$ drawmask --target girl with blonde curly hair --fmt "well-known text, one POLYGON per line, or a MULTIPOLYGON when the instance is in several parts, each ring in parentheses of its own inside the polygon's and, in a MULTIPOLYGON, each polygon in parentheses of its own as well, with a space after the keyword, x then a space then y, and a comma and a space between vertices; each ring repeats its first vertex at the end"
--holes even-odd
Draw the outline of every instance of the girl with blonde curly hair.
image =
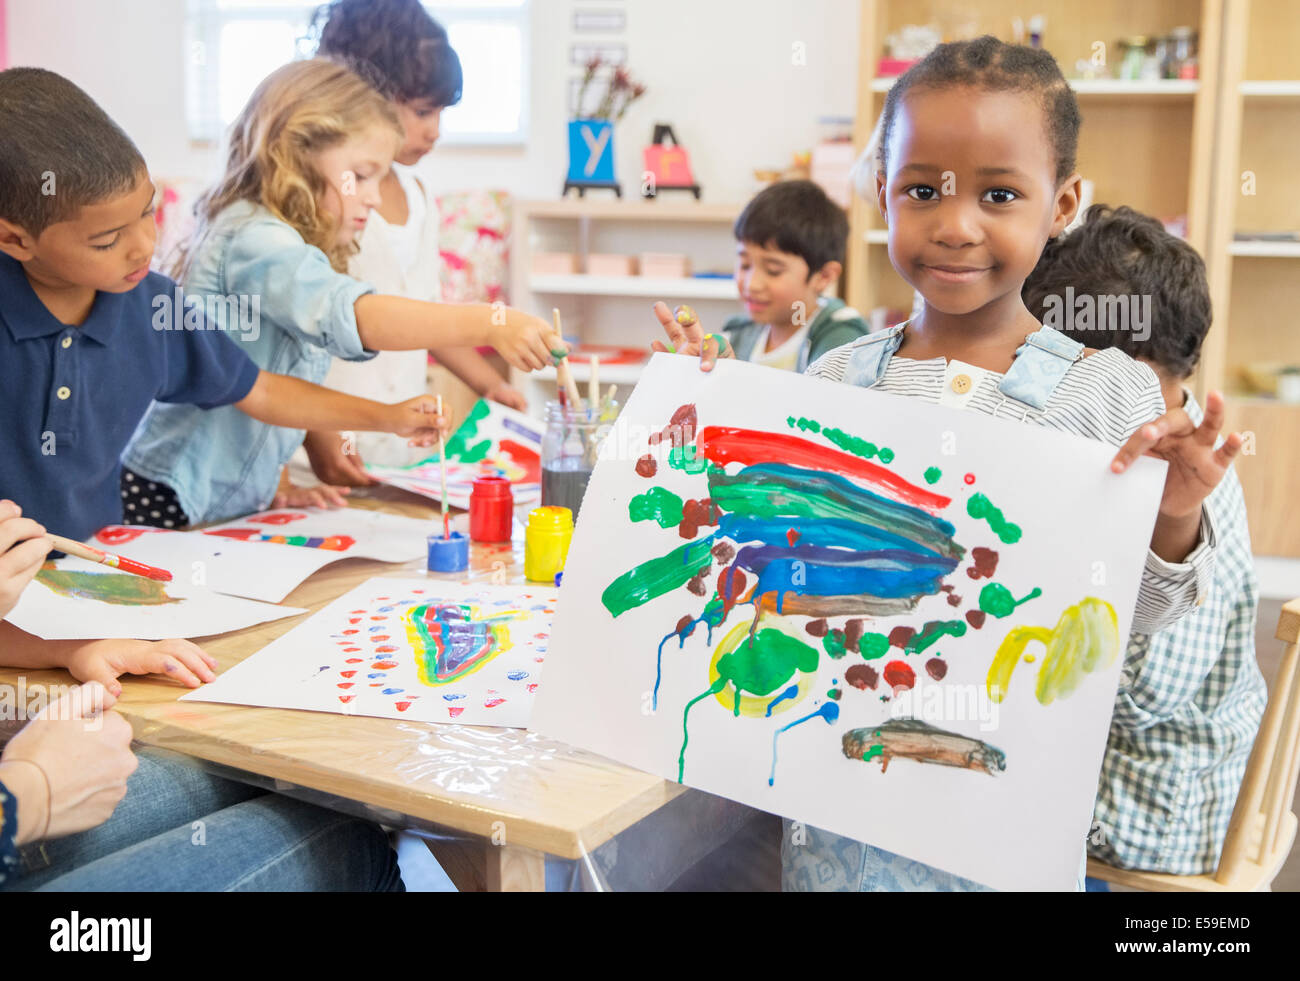
MULTIPOLYGON (((176 260, 176 274, 188 295, 203 295, 213 328, 229 331, 262 368, 320 383, 336 357, 359 362, 387 350, 425 350, 442 346, 491 345, 519 370, 532 371, 550 363, 551 351, 565 346, 546 321, 496 304, 436 304, 376 293, 373 287, 346 274, 347 265, 404 135, 391 102, 349 68, 316 58, 284 65, 261 83, 231 129, 224 177, 198 201, 196 232, 176 260), (237 313, 253 309, 255 325, 237 313)), ((123 500, 148 497, 145 506, 128 509, 143 524, 157 511, 178 527, 237 516, 271 506, 342 505, 344 488, 296 489, 283 480, 283 469, 305 432, 269 427, 232 410, 154 403, 124 456, 123 500)))

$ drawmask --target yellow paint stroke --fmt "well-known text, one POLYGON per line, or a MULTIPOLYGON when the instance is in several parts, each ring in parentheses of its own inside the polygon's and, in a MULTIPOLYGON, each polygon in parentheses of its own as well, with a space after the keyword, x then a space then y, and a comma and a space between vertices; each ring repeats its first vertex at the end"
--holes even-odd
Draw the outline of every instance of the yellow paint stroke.
MULTIPOLYGON (((760 718, 779 715, 803 701, 816 680, 816 672, 796 671, 798 693, 793 698, 778 698, 781 689, 764 695, 756 695, 738 691, 729 679, 722 689, 715 693, 716 700, 730 712, 735 713, 738 705, 739 715, 750 718, 760 718)), ((746 620, 732 629, 717 646, 710 661, 709 676, 711 687, 721 678, 718 663, 724 655, 739 648, 754 628, 753 621, 746 620)), ((763 629, 776 629, 803 642, 804 638, 792 620, 779 616, 762 616, 759 622, 763 629)))
MULTIPOLYGON (((1014 627, 999 646, 989 670, 986 682, 988 696, 992 702, 1001 702, 1009 688, 1012 673, 1030 643, 1036 641, 1044 645, 1046 652, 1038 673, 1035 696, 1042 705, 1049 705, 1058 698, 1067 697, 1076 690, 1086 675, 1108 668, 1114 661, 1121 646, 1115 610, 1103 600, 1090 597, 1064 611, 1054 629, 1035 626, 1014 627)), ((1023 659, 1031 663, 1034 658, 1030 654, 1023 659)))

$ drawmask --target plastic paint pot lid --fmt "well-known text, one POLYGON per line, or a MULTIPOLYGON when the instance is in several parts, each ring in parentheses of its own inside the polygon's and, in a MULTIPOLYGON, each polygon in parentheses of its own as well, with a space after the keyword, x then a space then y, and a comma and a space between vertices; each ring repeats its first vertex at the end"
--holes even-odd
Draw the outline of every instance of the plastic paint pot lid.
POLYGON ((552 530, 559 531, 573 529, 573 518, 571 509, 557 506, 543 506, 530 511, 528 522, 529 527, 541 530, 552 530))

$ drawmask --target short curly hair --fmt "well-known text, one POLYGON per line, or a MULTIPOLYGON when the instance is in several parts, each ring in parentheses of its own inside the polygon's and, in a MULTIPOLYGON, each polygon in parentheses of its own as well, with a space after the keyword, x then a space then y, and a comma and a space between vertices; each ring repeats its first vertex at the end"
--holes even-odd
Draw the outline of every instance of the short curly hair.
POLYGON ((317 40, 317 55, 343 62, 394 101, 408 103, 427 98, 440 109, 456 105, 462 97, 463 75, 460 59, 451 45, 446 31, 417 0, 335 0, 316 9, 308 36, 317 40))
POLYGON ((1022 298, 1029 311, 1041 320, 1050 297, 1062 297, 1069 286, 1077 296, 1151 296, 1151 323, 1144 339, 1136 331, 1119 329, 1100 316, 1094 330, 1072 331, 1069 336, 1091 348, 1115 347, 1134 357, 1146 358, 1175 380, 1188 377, 1197 365, 1202 344, 1213 317, 1204 261, 1190 244, 1165 230, 1159 221, 1125 206, 1114 208, 1097 203, 1088 209, 1083 223, 1070 232, 1048 242, 1039 261, 1022 288, 1022 298))
POLYGON ((1054 151, 1057 183, 1074 173, 1081 116, 1075 96, 1052 55, 1044 50, 1006 43, 988 34, 976 39, 940 44, 904 73, 889 90, 882 114, 879 168, 886 169, 889 141, 902 99, 913 89, 937 89, 966 86, 992 91, 1016 91, 1036 95, 1043 110, 1047 133, 1054 151))

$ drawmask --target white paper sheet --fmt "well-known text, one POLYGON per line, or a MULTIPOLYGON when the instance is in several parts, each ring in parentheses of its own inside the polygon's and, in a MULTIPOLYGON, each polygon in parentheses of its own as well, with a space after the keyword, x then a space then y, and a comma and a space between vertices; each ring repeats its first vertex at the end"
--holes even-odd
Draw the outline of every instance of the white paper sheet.
POLYGON ((1072 889, 1086 837, 1118 676, 1166 467, 1145 458, 1120 477, 1109 472, 1112 447, 1036 427, 725 360, 707 377, 689 360, 662 354, 653 358, 601 453, 570 550, 544 687, 530 728, 633 766, 915 859, 1000 889, 1072 889), (678 439, 651 440, 688 404, 699 421, 678 439), (767 607, 758 622, 746 591, 757 581, 767 607), (719 585, 738 601, 723 617, 719 585), (744 574, 744 583, 720 576, 732 568, 744 574))
POLYGON ((22 630, 47 640, 128 638, 150 640, 212 636, 307 612, 299 608, 279 606, 219 594, 181 581, 162 583, 108 569, 104 566, 66 556, 42 570, 22 594, 18 603, 6 619, 22 630))
MULTIPOLYGON (((541 447, 546 425, 523 413, 481 398, 446 445, 448 506, 468 509, 473 480, 481 476, 503 476, 511 481, 515 506, 535 504, 541 499, 541 447)), ((368 475, 383 483, 440 501, 442 497, 439 455, 435 453, 423 461, 404 467, 366 465, 368 475)))
POLYGON ((427 553, 427 536, 438 530, 432 522, 360 508, 325 509, 303 508, 266 511, 197 532, 180 532, 137 526, 111 526, 99 531, 87 544, 172 572, 174 579, 224 594, 278 603, 318 569, 345 558, 364 558, 387 562, 405 562, 423 558, 427 553))
POLYGON ((547 587, 448 583, 433 579, 375 579, 354 589, 209 684, 183 697, 190 700, 298 709, 429 722, 524 727, 529 719, 547 649, 557 590, 547 587))

